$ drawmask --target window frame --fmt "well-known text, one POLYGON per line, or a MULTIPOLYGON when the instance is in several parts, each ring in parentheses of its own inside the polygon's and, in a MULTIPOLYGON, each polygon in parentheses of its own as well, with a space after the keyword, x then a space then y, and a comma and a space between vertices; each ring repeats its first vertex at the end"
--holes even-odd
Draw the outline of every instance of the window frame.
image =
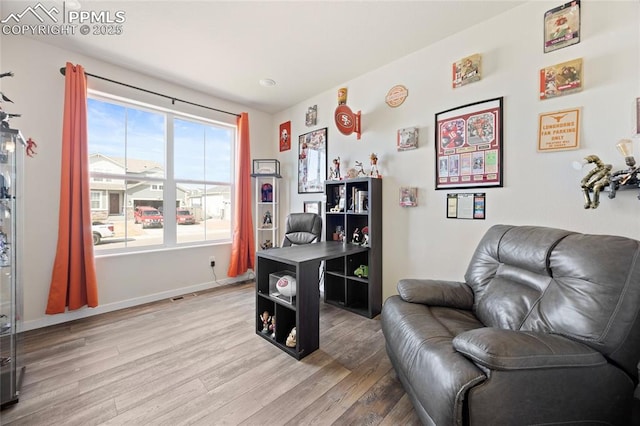
MULTIPOLYGON (((145 181, 151 185, 162 187, 162 190, 156 189, 151 191, 162 192, 163 212, 164 217, 175 217, 178 206, 176 206, 177 196, 176 185, 187 183, 228 187, 232 215, 229 219, 229 234, 227 238, 211 240, 202 240, 177 243, 177 226, 176 221, 165 221, 163 228, 163 243, 141 246, 94 250, 94 256, 99 257, 105 255, 123 255, 150 251, 230 244, 233 238, 234 220, 233 212, 236 207, 235 190, 237 139, 238 132, 236 124, 207 118, 175 109, 171 109, 95 90, 87 89, 88 98, 121 106, 164 115, 165 147, 165 163, 164 178, 153 176, 144 176, 145 181), (194 180, 176 179, 174 175, 175 144, 174 137, 174 122, 175 118, 190 121, 207 126, 226 128, 230 130, 230 171, 229 182, 210 181, 202 180, 194 180)), ((140 180, 140 176, 126 173, 121 174, 109 173, 102 170, 93 172, 90 170, 89 174, 91 183, 96 177, 104 182, 122 182, 126 192, 127 181, 140 180)), ((128 204, 134 202, 125 196, 123 203, 124 209, 134 208, 128 204)), ((102 194, 100 204, 104 208, 104 199, 106 195, 102 194)), ((92 193, 102 191, 90 189, 92 193)))

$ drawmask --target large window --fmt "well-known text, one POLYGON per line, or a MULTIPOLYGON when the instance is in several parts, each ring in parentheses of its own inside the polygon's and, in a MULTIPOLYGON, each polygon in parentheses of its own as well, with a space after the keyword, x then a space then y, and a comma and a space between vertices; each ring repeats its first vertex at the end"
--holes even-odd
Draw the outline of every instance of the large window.
POLYGON ((236 127, 234 126, 138 104, 92 95, 88 100, 88 128, 91 183, 91 204, 94 232, 102 232, 99 245, 95 247, 96 253, 111 251, 130 251, 151 248, 228 241, 231 237, 231 195, 236 127), (99 224, 112 224, 113 235, 109 235, 99 224))

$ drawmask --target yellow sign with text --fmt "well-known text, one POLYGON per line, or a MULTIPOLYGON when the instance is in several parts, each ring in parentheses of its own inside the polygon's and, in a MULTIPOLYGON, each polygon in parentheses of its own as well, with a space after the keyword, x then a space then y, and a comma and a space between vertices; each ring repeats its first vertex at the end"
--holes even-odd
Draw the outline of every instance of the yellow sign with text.
POLYGON ((579 145, 580 117, 581 108, 575 108, 566 110, 544 113, 539 114, 538 139, 538 151, 542 152, 578 149, 579 145))

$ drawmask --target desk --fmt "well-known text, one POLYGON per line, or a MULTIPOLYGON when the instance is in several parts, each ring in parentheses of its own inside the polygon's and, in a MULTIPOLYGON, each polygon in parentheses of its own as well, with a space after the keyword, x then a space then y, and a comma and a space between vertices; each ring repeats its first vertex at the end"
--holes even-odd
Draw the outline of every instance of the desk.
POLYGON ((368 251, 367 247, 331 241, 326 241, 311 244, 263 250, 256 253, 257 260, 256 275, 256 333, 289 354, 297 359, 301 359, 319 348, 319 304, 320 300, 319 283, 319 275, 320 265, 322 261, 343 257, 368 251), (297 282, 296 298, 293 303, 289 303, 269 294, 270 274, 289 270, 295 274, 297 282), (276 317, 276 329, 275 338, 271 338, 271 334, 265 334, 261 332, 263 325, 259 317, 265 310, 276 317), (293 327, 296 327, 297 335, 296 347, 286 347, 286 340, 293 327))

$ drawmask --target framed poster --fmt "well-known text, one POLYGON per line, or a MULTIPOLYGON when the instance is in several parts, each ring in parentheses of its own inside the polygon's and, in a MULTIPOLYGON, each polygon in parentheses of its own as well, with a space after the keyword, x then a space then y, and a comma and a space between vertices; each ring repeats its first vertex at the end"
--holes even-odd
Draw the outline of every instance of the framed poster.
POLYGON ((324 192, 324 182, 327 178, 327 128, 323 128, 299 136, 299 140, 298 179, 298 193, 320 193, 324 192))
POLYGON ((303 204, 303 211, 306 213, 314 213, 320 215, 321 213, 321 201, 304 201, 303 204))
POLYGON ((499 97, 458 107, 435 114, 435 138, 436 176, 435 189, 467 188, 482 187, 503 187, 502 122, 503 98, 499 97))
POLYGON ((544 113, 539 114, 538 135, 538 152, 544 152, 577 149, 579 148, 580 108, 574 108, 566 110, 544 113))
POLYGON ((286 151, 291 148, 291 123, 290 121, 280 124, 279 133, 279 148, 280 152, 286 151))
POLYGON ((541 100, 564 95, 576 92, 581 91, 583 87, 583 58, 579 58, 541 69, 539 75, 539 85, 540 89, 539 96, 541 100))
POLYGON ((580 41, 580 0, 574 0, 547 11, 544 16, 544 53, 546 53, 579 43, 580 41))

